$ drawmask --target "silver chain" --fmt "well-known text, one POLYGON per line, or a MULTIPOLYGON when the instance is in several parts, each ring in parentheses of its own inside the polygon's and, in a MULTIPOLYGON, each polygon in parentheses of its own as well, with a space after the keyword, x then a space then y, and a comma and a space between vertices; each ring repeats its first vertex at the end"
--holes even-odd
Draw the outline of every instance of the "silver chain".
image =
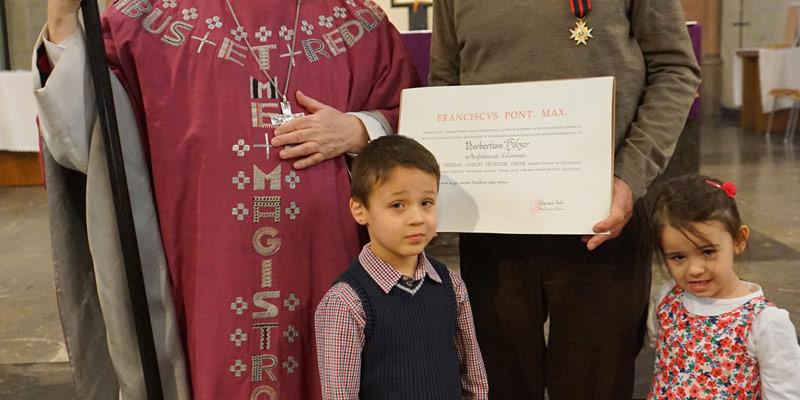
MULTIPOLYGON (((288 103, 287 95, 292 71, 294 64, 293 59, 296 47, 297 28, 300 14, 301 0, 296 0, 296 9, 293 29, 292 32, 292 41, 285 85, 283 92, 281 92, 276 81, 272 77, 266 69, 262 68, 258 58, 245 33, 243 38, 251 54, 255 60, 259 69, 267 78, 283 101, 288 103)), ((237 29, 240 29, 245 32, 246 31, 239 21, 231 3, 230 0, 226 0, 227 7, 237 26, 237 29)))

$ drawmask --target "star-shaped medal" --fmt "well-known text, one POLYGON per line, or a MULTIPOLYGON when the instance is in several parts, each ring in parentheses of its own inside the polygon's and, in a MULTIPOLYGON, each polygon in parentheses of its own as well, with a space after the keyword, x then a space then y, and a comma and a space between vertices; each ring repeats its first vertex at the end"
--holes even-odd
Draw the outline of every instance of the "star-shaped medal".
POLYGON ((575 40, 577 45, 584 44, 582 45, 587 45, 587 40, 593 37, 591 33, 592 29, 587 26, 583 19, 577 19, 576 25, 574 29, 570 29, 571 35, 570 39, 575 40))

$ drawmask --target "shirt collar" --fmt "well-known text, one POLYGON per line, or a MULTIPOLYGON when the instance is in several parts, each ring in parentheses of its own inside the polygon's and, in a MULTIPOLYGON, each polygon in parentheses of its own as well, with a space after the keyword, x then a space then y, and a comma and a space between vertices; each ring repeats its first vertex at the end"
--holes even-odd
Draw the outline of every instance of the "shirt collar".
MULTIPOLYGON (((373 254, 369 243, 363 247, 359 257, 359 261, 369 275, 378 285, 384 293, 388 294, 391 289, 399 282, 402 275, 392 266, 373 254)), ((420 254, 417 269, 413 278, 415 280, 423 279, 426 275, 439 284, 443 281, 423 252, 420 254)))
POLYGON ((698 297, 683 289, 683 293, 685 297, 700 304, 708 306, 723 305, 734 305, 743 304, 755 298, 764 296, 762 288, 756 283, 745 281, 741 281, 746 284, 751 291, 746 295, 734 298, 722 299, 703 297, 698 297))

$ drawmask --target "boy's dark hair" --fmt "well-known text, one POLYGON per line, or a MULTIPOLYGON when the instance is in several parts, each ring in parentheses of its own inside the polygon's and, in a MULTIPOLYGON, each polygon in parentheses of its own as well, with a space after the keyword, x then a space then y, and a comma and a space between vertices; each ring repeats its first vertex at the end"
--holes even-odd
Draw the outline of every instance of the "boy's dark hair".
POLYGON ((368 198, 375 185, 379 184, 387 180, 396 167, 404 167, 416 169, 430 174, 436 177, 438 187, 440 176, 439 166, 433 154, 416 141, 408 137, 397 135, 387 135, 371 141, 355 159, 352 168, 351 181, 351 197, 368 207, 368 198))
POLYGON ((689 239, 689 235, 706 240, 697 230, 693 228, 692 224, 714 221, 720 222, 733 239, 735 243, 745 239, 741 234, 742 221, 735 201, 721 188, 722 182, 711 177, 700 175, 684 175, 669 180, 661 185, 653 210, 653 235, 657 249, 661 244, 663 229, 667 226, 672 226, 689 239))

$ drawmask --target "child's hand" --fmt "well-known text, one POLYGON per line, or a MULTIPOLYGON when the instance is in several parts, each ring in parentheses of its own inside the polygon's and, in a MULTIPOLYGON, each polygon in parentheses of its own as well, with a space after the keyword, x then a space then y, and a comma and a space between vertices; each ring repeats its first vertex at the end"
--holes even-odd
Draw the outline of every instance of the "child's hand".
POLYGON ((608 218, 599 222, 593 227, 593 231, 598 234, 591 236, 584 236, 583 239, 587 244, 587 249, 591 251, 595 249, 606 241, 618 237, 627 223, 631 218, 633 210, 633 197, 631 189, 625 182, 615 176, 613 182, 611 209, 608 218))

